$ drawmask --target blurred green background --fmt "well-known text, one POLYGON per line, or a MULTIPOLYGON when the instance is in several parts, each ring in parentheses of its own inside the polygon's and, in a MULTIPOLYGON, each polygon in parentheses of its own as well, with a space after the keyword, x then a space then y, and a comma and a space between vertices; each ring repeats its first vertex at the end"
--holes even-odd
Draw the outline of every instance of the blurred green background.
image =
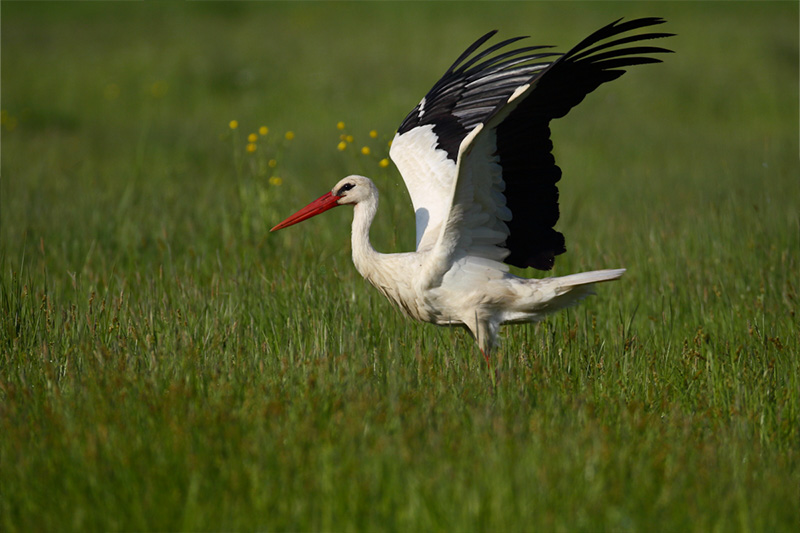
MULTIPOLYGON (((3 109, 8 117, 3 135, 3 235, 7 245, 39 247, 41 238, 56 244, 79 236, 88 209, 109 240, 124 246, 166 231, 175 246, 204 243, 214 250, 220 243, 193 233, 195 217, 222 217, 221 211, 234 205, 230 143, 219 141, 231 119, 240 120, 243 135, 265 123, 277 134, 291 130, 298 134, 292 150, 281 162, 294 207, 315 196, 347 173, 361 171, 336 152, 338 120, 363 137, 372 128, 388 139, 400 121, 465 46, 488 29, 500 28, 504 35, 532 35, 535 43, 556 44, 562 51, 600 25, 616 18, 658 15, 669 19, 667 30, 680 34, 668 43, 677 53, 663 64, 626 76, 625 82, 592 96, 592 103, 564 121, 554 123, 556 154, 568 178, 563 181, 565 203, 579 197, 590 203, 592 191, 578 180, 581 175, 635 199, 668 191, 684 194, 670 210, 679 217, 684 210, 721 201, 732 191, 727 176, 734 157, 746 148, 754 184, 782 187, 766 174, 775 157, 797 156, 797 44, 791 3, 644 2, 376 3, 107 3, 9 2, 3 12, 3 109), (653 177, 621 175, 636 158, 653 160, 653 177), (132 221, 136 235, 120 235, 122 221, 132 221), (51 198, 69 198, 70 202, 51 202, 51 198)), ((392 172, 381 186, 387 206, 406 203, 400 178, 392 172)), ((402 248, 414 245, 405 226, 411 217, 405 204, 400 211, 402 248)), ((345 213, 330 225, 346 231, 345 213)), ((390 228, 374 232, 378 244, 390 228)), ((78 271, 79 252, 68 269, 78 271)), ((270 215, 270 222, 279 220, 287 211, 270 215)))
POLYGON ((0 530, 505 530, 590 531, 692 530, 795 531, 800 527, 800 371, 797 299, 800 244, 798 137, 798 6, 793 2, 2 2, 0 250, 0 530), (267 229, 352 172, 374 177, 383 199, 371 237, 380 252, 413 248, 413 214, 399 174, 378 164, 397 125, 466 46, 491 28, 565 50, 612 19, 663 16, 672 53, 660 65, 637 67, 552 125, 556 159, 562 168, 560 229, 566 236, 568 253, 559 257, 554 274, 627 266, 623 281, 602 287, 599 296, 538 326, 509 328, 498 356, 499 385, 493 390, 479 354, 466 334, 407 321, 360 279, 349 261, 349 213, 345 208, 272 236, 267 229), (342 135, 354 136, 344 152, 337 149, 342 135))

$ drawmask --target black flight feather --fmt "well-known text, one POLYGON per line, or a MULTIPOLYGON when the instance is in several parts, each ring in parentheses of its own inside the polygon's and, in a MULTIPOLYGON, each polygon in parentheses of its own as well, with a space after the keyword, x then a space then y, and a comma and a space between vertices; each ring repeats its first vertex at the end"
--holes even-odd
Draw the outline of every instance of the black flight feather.
POLYGON ((540 51, 548 46, 530 46, 493 54, 524 37, 511 38, 489 47, 473 56, 497 31, 492 31, 482 36, 464 51, 400 125, 398 133, 402 134, 416 127, 431 125, 437 137, 437 148, 444 150, 449 158, 456 162, 461 141, 479 124, 485 124, 505 107, 514 91, 528 83, 532 86, 514 102, 515 107, 495 129, 497 152, 506 188, 504 193, 513 217, 507 224, 510 234, 505 243, 510 252, 505 262, 512 265, 547 270, 552 268, 555 256, 566 251, 563 235, 553 229, 559 217, 557 184, 562 174, 552 154, 549 121, 563 116, 600 85, 617 78, 624 73, 623 67, 661 61, 648 55, 671 52, 667 49, 651 46, 620 46, 673 35, 668 33, 649 33, 629 35, 606 41, 627 32, 663 23, 663 19, 650 17, 623 22, 618 20, 594 32, 565 54, 540 51), (548 58, 556 58, 548 62, 541 61, 548 58))

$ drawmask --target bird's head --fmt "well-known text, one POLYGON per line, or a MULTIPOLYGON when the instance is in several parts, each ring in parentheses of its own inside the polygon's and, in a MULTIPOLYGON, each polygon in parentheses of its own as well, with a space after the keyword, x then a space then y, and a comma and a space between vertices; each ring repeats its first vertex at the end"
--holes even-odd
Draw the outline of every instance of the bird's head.
POLYGON ((364 200, 373 195, 377 195, 377 189, 371 180, 365 177, 356 175, 351 175, 339 181, 332 189, 330 194, 336 198, 337 205, 356 204, 364 200))
POLYGON ((351 175, 341 180, 327 193, 309 204, 274 227, 269 231, 276 231, 295 224, 322 213, 337 206, 350 204, 354 205, 370 198, 377 198, 377 189, 370 179, 356 175, 351 175))

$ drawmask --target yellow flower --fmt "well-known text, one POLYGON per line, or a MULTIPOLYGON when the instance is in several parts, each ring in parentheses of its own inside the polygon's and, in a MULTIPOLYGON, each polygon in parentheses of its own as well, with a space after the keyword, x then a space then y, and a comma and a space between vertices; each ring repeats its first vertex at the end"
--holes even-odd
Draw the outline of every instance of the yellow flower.
POLYGON ((274 159, 270 159, 268 162, 268 166, 271 168, 275 168, 277 165, 277 161, 274 159))
POLYGON ((231 120, 229 123, 229 128, 233 130, 238 128, 238 121, 236 120, 231 120))
POLYGON ((257 145, 253 143, 248 143, 246 147, 247 152, 252 153, 256 151, 257 147, 257 145))
POLYGON ((376 138, 378 137, 378 133, 376 130, 372 130, 369 132, 369 136, 372 138, 376 138))
POLYGON ((352 143, 354 141, 354 137, 351 135, 347 135, 345 138, 345 139, 348 143, 352 143))
POLYGON ((344 130, 345 128, 345 124, 343 121, 339 121, 336 126, 338 130, 344 130))
POLYGON ((338 143, 337 148, 339 151, 343 151, 346 149, 347 145, 348 144, 344 141, 340 141, 342 142, 338 143))
POLYGON ((104 91, 104 95, 107 100, 113 100, 119 97, 120 93, 120 88, 118 84, 114 83, 110 83, 105 87, 104 91))
POLYGON ((269 181, 270 185, 279 186, 281 185, 283 181, 281 177, 273 176, 269 178, 269 181))
POLYGON ((13 131, 16 127, 18 123, 18 119, 15 117, 10 115, 5 109, 0 112, 0 123, 9 131, 13 131))
POLYGON ((361 149, 361 153, 364 155, 368 155, 370 154, 370 150, 369 147, 365 146, 364 145, 361 149))
POLYGON ((380 160, 379 165, 381 168, 385 168, 389 166, 389 159, 385 158, 380 160))
POLYGON ((268 134, 269 130, 267 126, 261 126, 259 129, 259 133, 261 136, 265 136, 268 134))
POLYGON ((295 137, 295 135, 293 131, 287 131, 285 134, 285 139, 290 141, 291 140, 295 137))
POLYGON ((248 142, 250 143, 254 143, 257 141, 258 137, 259 136, 255 133, 252 133, 248 135, 248 142))
POLYGON ((163 81, 156 81, 151 85, 150 90, 151 95, 155 98, 162 98, 166 93, 168 89, 167 83, 163 81))

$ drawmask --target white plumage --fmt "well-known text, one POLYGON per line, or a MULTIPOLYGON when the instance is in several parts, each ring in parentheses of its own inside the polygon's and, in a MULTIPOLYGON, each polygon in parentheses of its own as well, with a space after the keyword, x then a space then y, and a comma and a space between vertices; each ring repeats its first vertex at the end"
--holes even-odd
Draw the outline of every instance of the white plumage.
POLYGON ((437 324, 465 326, 472 334, 486 358, 495 345, 501 324, 538 321, 547 313, 572 305, 592 292, 592 284, 620 278, 625 269, 602 270, 544 279, 525 279, 510 274, 508 265, 550 270, 556 256, 565 251, 563 235, 553 229, 559 215, 557 182, 561 174, 551 153, 549 121, 562 116, 598 86, 620 76, 626 66, 660 61, 644 54, 669 52, 662 48, 628 44, 671 35, 666 33, 620 34, 664 22, 660 19, 648 18, 623 22, 617 21, 593 33, 564 55, 542 51, 542 46, 504 50, 520 38, 510 39, 476 52, 495 32, 484 35, 463 53, 401 124, 389 151, 408 188, 416 215, 416 252, 387 254, 377 253, 369 242, 369 229, 378 207, 378 189, 367 177, 350 175, 337 183, 332 190, 273 228, 273 232, 340 205, 353 204, 352 250, 354 263, 360 274, 413 319, 437 324))

